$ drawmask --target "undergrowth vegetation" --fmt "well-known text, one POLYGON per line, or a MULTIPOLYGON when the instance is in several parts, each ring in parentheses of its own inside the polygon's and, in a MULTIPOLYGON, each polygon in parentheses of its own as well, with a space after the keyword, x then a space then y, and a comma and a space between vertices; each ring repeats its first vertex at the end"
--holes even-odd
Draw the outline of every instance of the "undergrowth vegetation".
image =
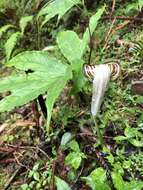
POLYGON ((116 0, 101 1, 83 0, 19 0, 7 1, 1 0, 0 5, 0 74, 1 78, 0 85, 0 189, 11 189, 32 190, 30 189, 45 190, 113 190, 139 190, 143 189, 143 132, 143 68, 142 64, 143 56, 143 36, 142 32, 143 16, 143 0, 137 0, 132 1, 116 0), (85 65, 89 65, 93 66, 103 64, 112 64, 117 63, 120 68, 121 72, 116 80, 110 80, 99 111, 94 119, 91 115, 91 103, 92 89, 91 78, 84 71, 85 65))

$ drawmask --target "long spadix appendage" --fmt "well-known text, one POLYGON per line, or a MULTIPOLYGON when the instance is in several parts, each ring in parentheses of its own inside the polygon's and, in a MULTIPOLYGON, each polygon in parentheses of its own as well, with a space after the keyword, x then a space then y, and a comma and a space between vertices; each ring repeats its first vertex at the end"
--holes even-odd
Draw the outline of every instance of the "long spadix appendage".
POLYGON ((117 78, 120 72, 120 67, 118 63, 110 63, 106 64, 103 64, 92 66, 87 65, 84 67, 85 75, 90 79, 88 80, 93 81, 93 90, 92 97, 91 108, 91 112, 93 116, 96 116, 100 109, 101 104, 103 100, 104 95, 107 88, 110 78, 111 76, 114 81, 117 78))

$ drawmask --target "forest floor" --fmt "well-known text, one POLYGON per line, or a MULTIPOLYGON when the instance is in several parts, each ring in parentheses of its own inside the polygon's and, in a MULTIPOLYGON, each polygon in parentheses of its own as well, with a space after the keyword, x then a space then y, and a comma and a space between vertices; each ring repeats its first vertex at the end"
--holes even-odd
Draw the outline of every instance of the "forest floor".
MULTIPOLYGON (((54 176, 58 176, 69 184, 72 190, 90 190, 87 180, 81 177, 87 177, 96 168, 103 168, 107 173, 107 179, 112 189, 117 189, 118 184, 113 187, 113 171, 119 173, 122 177, 123 182, 138 181, 143 181, 143 88, 143 71, 142 56, 143 46, 139 47, 137 52, 132 51, 134 46, 139 42, 143 41, 143 34, 142 30, 143 22, 135 19, 129 20, 125 18, 108 19, 103 17, 92 39, 93 49, 90 64, 103 63, 107 61, 118 61, 121 67, 121 71, 120 75, 116 81, 111 81, 108 89, 105 95, 103 104, 99 115, 97 121, 103 135, 104 143, 103 147, 98 146, 98 140, 96 135, 93 131, 94 123, 90 115, 91 88, 92 84, 90 83, 86 94, 80 94, 80 101, 71 96, 67 97, 67 87, 54 106, 51 124, 52 132, 49 139, 45 134, 43 126, 43 117, 41 115, 38 127, 35 118, 35 114, 33 114, 32 103, 27 104, 8 113, 4 113, 0 114, 0 189, 3 190, 9 189, 13 190, 20 189, 26 190, 35 189, 54 190, 54 176), (73 142, 66 148, 67 141, 73 142)), ((82 23, 74 25, 74 30, 78 31, 82 30, 82 23)), ((3 66, 0 76, 4 75, 8 72, 3 66)), ((120 183, 119 178, 116 183, 120 183)), ((122 11, 119 8, 118 12, 122 11)), ((88 59, 88 55, 85 59, 88 59)), ((131 190, 134 188, 128 188, 131 190)))

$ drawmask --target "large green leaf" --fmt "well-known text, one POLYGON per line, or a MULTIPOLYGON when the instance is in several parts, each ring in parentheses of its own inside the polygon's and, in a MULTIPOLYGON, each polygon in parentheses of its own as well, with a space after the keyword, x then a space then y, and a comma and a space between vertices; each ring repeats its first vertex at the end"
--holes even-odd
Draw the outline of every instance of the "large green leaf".
POLYGON ((66 31, 60 32, 57 38, 57 43, 60 49, 62 54, 66 57, 69 62, 71 63, 72 69, 74 72, 74 76, 75 82, 71 92, 74 93, 75 93, 81 90, 85 83, 84 77, 82 71, 83 62, 82 58, 84 53, 85 53, 86 48, 87 48, 90 41, 90 38, 93 33, 94 32, 97 25, 98 21, 102 15, 105 9, 105 6, 103 7, 97 11, 97 13, 91 17, 89 22, 89 26, 86 30, 83 36, 83 37, 82 41, 75 32, 71 31, 66 31))
MULTIPOLYGON (((47 130, 49 133, 49 124, 51 117, 51 115, 53 107, 55 101, 59 95, 61 91, 64 87, 67 81, 68 77, 68 75, 65 75, 65 77, 62 77, 55 81, 54 82, 52 86, 51 84, 51 88, 48 92, 47 95, 46 104, 48 112, 47 113, 47 130)), ((70 71, 68 72, 67 70, 67 73, 70 73, 70 71)))
POLYGON ((67 183, 63 180, 58 177, 55 176, 55 181, 57 188, 57 190, 71 190, 71 189, 67 183))
MULTIPOLYGON (((98 23, 98 22, 102 15, 105 9, 105 6, 104 6, 98 10, 96 14, 91 17, 89 22, 89 26, 86 30, 83 36, 83 37, 82 41, 75 32, 71 31, 66 31, 60 32, 57 38, 57 42, 60 49, 63 55, 67 58, 70 63, 74 65, 73 68, 76 68, 75 64, 76 65, 79 65, 80 61, 80 60, 85 52, 86 49, 90 41, 91 36, 94 32, 98 23)), ((77 69, 73 69, 75 70, 77 69)), ((82 64, 81 65, 82 67, 82 64)))
POLYGON ((39 96, 41 94, 48 92, 46 103, 47 103, 48 111, 48 124, 49 122, 52 108, 55 100, 58 96, 61 91, 69 78, 71 77, 71 72, 70 68, 54 58, 49 56, 46 52, 36 51, 28 51, 18 55, 12 59, 8 62, 7 66, 13 66, 18 69, 23 71, 32 70, 32 73, 26 74, 22 74, 8 77, 0 81, 0 92, 10 91, 10 95, 6 97, 2 100, 0 102, 0 112, 9 111, 13 109, 14 107, 23 105, 39 96))
POLYGON ((74 74, 74 78, 76 82, 73 87, 72 89, 72 93, 76 93, 78 91, 82 88, 84 84, 83 75, 81 71, 83 69, 81 69, 83 64, 82 57, 82 41, 75 32, 71 31, 62 31, 64 32, 60 32, 57 38, 57 43, 61 51, 61 52, 67 60, 71 63, 72 69, 75 73, 74 74))
MULTIPOLYGON (((13 66, 18 69, 25 71, 28 71, 29 69, 36 72, 37 74, 37 72, 41 74, 41 72, 44 73, 48 74, 48 78, 50 77, 55 78, 62 75, 65 75, 65 72, 67 68, 67 66, 61 63, 62 62, 56 59, 56 58, 49 56, 47 52, 39 51, 27 51, 22 53, 21 53, 16 56, 9 61, 6 65, 9 66, 13 66)), ((42 76, 44 77, 44 75, 42 76)), ((47 78, 47 75, 46 76, 47 78)))
POLYGON ((78 62, 82 57, 82 41, 81 41, 76 33, 72 31, 62 31, 64 32, 60 32, 57 38, 57 42, 60 49, 62 53, 68 60, 71 64, 74 64, 77 60, 77 65, 78 63, 78 62))
POLYGON ((58 0, 54 0, 49 3, 49 1, 40 11, 38 15, 38 17, 41 16, 45 16, 45 18, 42 24, 43 25, 47 22, 52 18, 57 15, 58 15, 58 20, 70 9, 75 5, 76 5, 81 2, 79 1, 81 0, 64 0, 60 1, 58 0))

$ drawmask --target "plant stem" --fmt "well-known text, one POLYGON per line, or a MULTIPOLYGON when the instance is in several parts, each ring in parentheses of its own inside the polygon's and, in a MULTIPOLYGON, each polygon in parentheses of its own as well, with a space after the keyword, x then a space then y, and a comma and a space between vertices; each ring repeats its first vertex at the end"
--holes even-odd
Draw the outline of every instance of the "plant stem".
POLYGON ((104 142, 103 139, 103 137, 100 131, 98 124, 97 124, 95 116, 92 116, 94 123, 93 131, 95 135, 96 132, 97 134, 97 136, 99 140, 99 144, 102 146, 104 142))
POLYGON ((38 50, 41 50, 41 39, 40 36, 41 38, 40 34, 41 36, 40 31, 39 20, 35 23, 37 23, 37 46, 38 50))

